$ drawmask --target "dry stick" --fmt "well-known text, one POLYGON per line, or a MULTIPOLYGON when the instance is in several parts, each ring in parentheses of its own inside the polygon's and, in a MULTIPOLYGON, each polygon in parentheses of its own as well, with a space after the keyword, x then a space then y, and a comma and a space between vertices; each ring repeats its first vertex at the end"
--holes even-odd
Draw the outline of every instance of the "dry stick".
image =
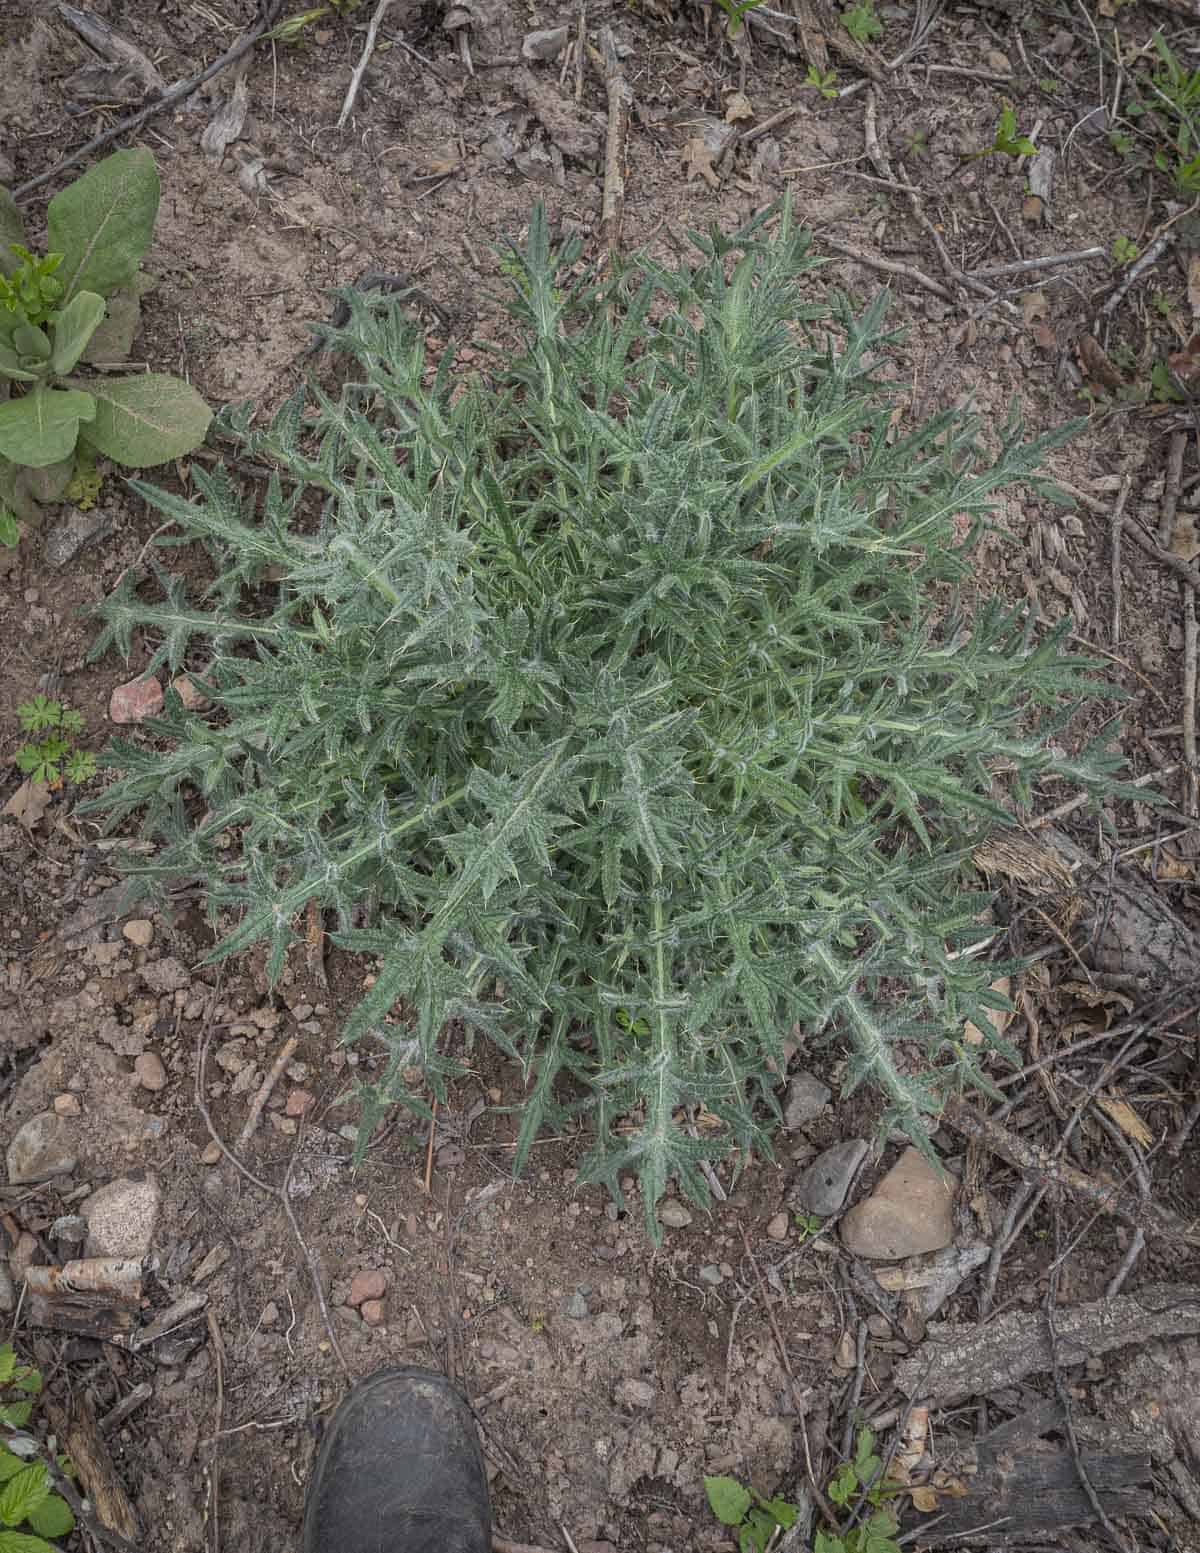
POLYGON ((806 1468, 810 1491, 830 1527, 836 1527, 838 1522, 818 1483, 813 1466, 804 1403, 786 1347, 783 1341, 761 1272, 751 1246, 745 1227, 740 1226, 745 1251, 755 1277, 760 1299, 767 1317, 784 1369, 789 1379, 794 1403, 801 1426, 806 1468))
POLYGON ((220 1502, 220 1480, 219 1445, 223 1424, 224 1380, 224 1345, 215 1314, 210 1305, 206 1312, 207 1325, 213 1350, 216 1390, 213 1459, 211 1469, 212 1497, 212 1537, 213 1553, 221 1553, 219 1512, 220 1502))
POLYGON ((1189 1223, 1155 1202, 1143 1203, 1129 1199, 1119 1185, 1099 1180, 1051 1155, 1048 1151, 1031 1144, 978 1112, 961 1098, 954 1097, 947 1101, 942 1118, 963 1135, 976 1141, 1006 1160, 1026 1176, 1044 1187, 1058 1187, 1091 1204, 1102 1213, 1122 1218, 1134 1227, 1143 1227, 1148 1234, 1191 1247, 1200 1247, 1200 1224, 1189 1223))
POLYGON ((1050 1270, 1044 1309, 1048 1332, 1052 1374, 1056 1393, 1064 1416, 1065 1429, 1077 1476, 1095 1515, 1120 1553, 1129 1553, 1103 1507, 1084 1465, 1074 1425, 1071 1399, 1058 1362, 1058 1349, 1054 1310, 1058 1297, 1060 1263, 1058 1255, 1059 1243, 1059 1217, 1056 1210, 1054 1217, 1056 1258, 1050 1270))
POLYGON ((347 93, 336 126, 339 131, 344 128, 353 109, 367 67, 375 49, 378 32, 383 18, 392 0, 380 0, 371 18, 362 55, 352 74, 347 93))
POLYGON ((427 1144, 426 1159, 423 1185, 426 1195, 431 1195, 431 1187, 433 1152, 438 1106, 438 1101, 436 1095, 432 1103, 427 1144))
POLYGON ((580 0, 577 17, 577 30, 574 65, 575 75, 574 97, 577 105, 582 103, 584 84, 586 49, 586 19, 587 9, 586 0, 580 0))
MULTIPOLYGON (((1101 1108, 1097 1107, 1093 1113, 1095 1119, 1123 1151, 1132 1164, 1140 1196, 1144 1202, 1150 1197, 1151 1181, 1143 1159, 1137 1152, 1122 1130, 1101 1108)), ((1139 1227, 1135 1231, 1130 1244, 1122 1261, 1105 1290, 1106 1298, 1115 1299, 1120 1292, 1128 1276, 1146 1244, 1145 1232, 1139 1227)))
POLYGON ((1145 270, 1152 266, 1175 240, 1174 232, 1163 230, 1138 259, 1130 265, 1123 278, 1121 283, 1099 310, 1099 317, 1105 319, 1111 317, 1135 282, 1145 270))
POLYGON ((1198 1097, 1189 1110, 1180 1126, 1170 1140, 1167 1146, 1167 1153, 1170 1158, 1176 1159, 1180 1156, 1192 1133, 1200 1122, 1200 1097, 1198 1097))
POLYGON ((128 131, 136 130, 152 116, 184 98, 198 87, 241 59, 273 25, 283 5, 283 0, 268 0, 259 19, 241 39, 207 68, 178 83, 158 99, 109 128, 47 171, 21 185, 11 193, 19 205, 35 190, 81 162, 93 153, 128 131))
POLYGON ((1111 632, 1112 645, 1114 649, 1120 646, 1121 612, 1123 597, 1123 585, 1121 567, 1121 540, 1124 510, 1132 487, 1133 475, 1133 459, 1128 459, 1126 465, 1120 489, 1110 517, 1110 571, 1113 596, 1111 632))
POLYGON ((601 56, 608 103, 608 114, 600 236, 602 242, 611 254, 619 253, 625 203, 625 186, 624 167, 632 94, 626 82, 617 52, 614 34, 611 28, 605 26, 600 33, 601 56))
POLYGON ((1107 250, 1099 246, 1082 250, 1014 261, 1002 264, 979 267, 965 273, 978 278, 994 277, 1084 262, 1099 258, 1107 258, 1107 250))
POLYGON ((907 263, 886 259, 823 234, 821 240, 825 245, 883 273, 895 274, 907 278, 952 305, 956 300, 952 291, 907 263))
POLYGON ((990 1314, 1001 1264, 1004 1256, 1015 1238, 1017 1218, 1034 1189, 1028 1182, 1021 1180, 1015 1190, 1003 1223, 992 1247, 983 1288, 979 1298, 979 1314, 981 1323, 990 1314))
MULTIPOLYGON (((1146 554, 1194 588, 1200 588, 1200 572, 1180 557, 1165 549, 1147 534, 1131 516, 1124 516, 1125 531, 1146 554)), ((1065 492, 1095 514, 1107 517, 1109 513, 1108 506, 1092 495, 1063 480, 1056 479, 1055 483, 1065 492)))
POLYGON ((246 1121, 239 1135, 236 1147, 239 1152, 244 1150, 255 1132, 265 1106, 286 1065, 297 1048, 298 1038, 293 1036, 288 1038, 279 1052, 271 1068, 262 1082, 252 1101, 246 1121))

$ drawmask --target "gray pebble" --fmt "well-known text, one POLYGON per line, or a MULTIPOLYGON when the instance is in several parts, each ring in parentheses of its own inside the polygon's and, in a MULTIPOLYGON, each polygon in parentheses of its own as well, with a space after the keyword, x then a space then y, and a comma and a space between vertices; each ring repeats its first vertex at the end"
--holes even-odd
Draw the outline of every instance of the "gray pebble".
POLYGON ((792 1199, 804 1210, 824 1219, 840 1211, 859 1168, 868 1151, 868 1144, 862 1139, 849 1139, 826 1149, 801 1174, 791 1194, 792 1199))
POLYGON ((719 1266, 715 1264, 707 1264, 699 1269, 698 1277, 701 1281, 715 1286, 720 1284, 723 1280, 723 1275, 719 1266))

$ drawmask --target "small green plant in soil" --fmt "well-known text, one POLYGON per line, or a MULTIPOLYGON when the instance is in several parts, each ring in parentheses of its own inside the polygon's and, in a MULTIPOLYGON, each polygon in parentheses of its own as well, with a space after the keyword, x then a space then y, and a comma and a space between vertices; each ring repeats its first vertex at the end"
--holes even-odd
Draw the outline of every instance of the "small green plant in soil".
POLYGON ((745 16, 763 2, 763 0, 717 0, 721 7, 729 19, 729 25, 728 29, 730 37, 736 37, 743 23, 745 16))
POLYGON ((717 1519, 724 1525, 736 1531, 740 1553, 764 1553, 777 1529, 789 1529, 796 1520, 798 1508, 783 1498, 765 1499, 730 1476, 705 1476, 704 1483, 709 1505, 717 1519))
POLYGON ((883 25, 875 11, 874 0, 856 0, 841 13, 841 21, 847 32, 857 43, 868 43, 884 33, 883 25))
POLYGON ((74 737, 83 730, 83 720, 79 712, 65 703, 39 695, 17 707, 17 715, 24 732, 33 737, 17 749, 14 759, 19 769, 33 781, 43 782, 53 788, 60 787, 64 780, 80 784, 95 775, 97 766, 95 754, 75 747, 74 737))
MULTIPOLYGON (((65 1500, 54 1490, 49 1468, 39 1456, 38 1442, 25 1431, 32 1414, 31 1398, 42 1391, 41 1372, 18 1361, 11 1343, 0 1345, 0 1420, 7 1432, 4 1440, 0 1440, 0 1553, 56 1553, 57 1546, 46 1539, 65 1536, 75 1528, 74 1515, 65 1500)), ((65 1473, 70 1467, 64 1458, 58 1464, 65 1473)))
POLYGON ((841 1464, 827 1485, 827 1496, 832 1504, 846 1509, 856 1521, 838 1533, 817 1532, 812 1553, 899 1553, 899 1546, 895 1539, 899 1523, 891 1502, 902 1487, 884 1476, 882 1459, 874 1452, 874 1432, 865 1428, 858 1432, 854 1458, 841 1464))
POLYGON ((1116 238, 1112 247, 1112 256, 1114 263, 1123 267, 1133 262, 1138 256, 1139 250, 1135 241, 1127 236, 1123 235, 1116 238))
POLYGON ((812 88, 818 91, 822 97, 828 100, 836 99, 839 94, 836 72, 832 70, 822 70, 815 66, 810 64, 807 69, 807 75, 805 81, 801 85, 805 88, 812 88))
POLYGON ((47 209, 48 253, 38 255, 25 246, 22 218, 8 191, 0 188, 0 541, 12 545, 18 539, 17 518, 36 523, 39 506, 75 494, 94 501, 97 487, 96 454, 127 467, 142 468, 166 462, 197 447, 207 431, 211 413, 195 390, 179 378, 161 372, 126 376, 80 376, 80 365, 112 365, 127 360, 140 319, 139 297, 145 286, 137 268, 151 241, 159 202, 159 184, 153 157, 143 149, 114 152, 52 198, 47 209))
POLYGON ((1004 155, 1014 158, 1037 154, 1038 148, 1029 137, 1019 132, 1014 107, 1006 100, 1002 100, 1002 107, 991 144, 984 149, 970 154, 970 159, 994 155, 1004 155))
POLYGON ((482 1035, 510 1058, 522 1089, 517 1171, 542 1126, 580 1125, 591 1140, 580 1174, 621 1196, 621 1175, 638 1176, 651 1232, 667 1179, 706 1204, 703 1164, 770 1153, 789 1029, 849 1046, 846 1089, 873 1084, 919 1148, 947 1093, 991 1085, 964 1022, 1013 1059, 987 1015, 998 968, 963 954, 991 897, 978 888, 971 851, 1043 785, 1115 792, 1118 761, 1100 744, 1064 754, 1061 733, 1079 698, 1102 689, 1090 662, 1068 651, 1069 621, 1045 632, 992 596, 968 613, 956 599, 998 491, 1016 481, 1053 500, 1038 465, 1072 426, 1026 441, 1016 419, 987 427, 957 410, 901 430, 880 371, 892 340, 882 295, 860 314, 835 292, 804 299, 821 266, 785 204, 733 234, 694 234, 696 260, 671 270, 642 257, 606 279, 579 270, 580 244, 553 249, 542 209, 504 262, 517 343, 472 381, 426 361, 425 341, 401 308, 375 313, 349 289, 350 322, 331 338, 355 365, 337 398, 303 386, 266 427, 251 429, 252 405, 224 418, 248 457, 272 457, 290 478, 244 494, 229 472, 196 470, 194 501, 139 481, 134 488, 211 556, 212 582, 196 595, 184 575, 128 570, 105 603, 92 655, 154 641, 148 672, 202 658, 213 714, 188 714, 173 695, 149 742, 116 741, 106 761, 122 773, 96 802, 114 825, 138 810, 157 851, 130 863, 143 884, 199 877, 221 936, 213 960, 266 943, 268 976, 278 979, 307 912, 329 913, 334 944, 378 961, 374 982, 343 1027, 346 1042, 372 1037, 359 1144, 397 1102, 424 1116, 482 1035))
MULTIPOLYGON (((1125 119, 1133 121, 1155 168, 1171 177, 1179 193, 1190 196, 1200 192, 1200 68, 1189 70, 1172 49, 1161 32, 1155 32, 1147 49, 1157 61, 1157 67, 1134 72, 1135 92, 1124 104, 1125 119)), ((1120 130, 1113 134, 1114 144, 1120 136, 1128 155, 1133 153, 1133 138, 1120 130)))

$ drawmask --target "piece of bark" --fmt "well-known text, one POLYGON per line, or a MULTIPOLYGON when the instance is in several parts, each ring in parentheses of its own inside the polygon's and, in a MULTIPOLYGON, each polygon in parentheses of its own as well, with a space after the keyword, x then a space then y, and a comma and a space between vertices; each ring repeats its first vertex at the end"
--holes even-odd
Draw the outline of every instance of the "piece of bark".
POLYGON ((137 1320, 142 1289, 142 1262, 116 1258, 90 1258, 70 1261, 60 1266, 32 1266, 26 1272, 28 1318, 33 1325, 109 1340, 132 1329, 137 1320))
MULTIPOLYGON (((1048 1429, 1062 1430, 1062 1411, 1053 1402, 1032 1415, 1017 1417, 978 1441, 973 1448, 959 1453, 948 1475, 958 1479, 959 1493, 939 1496, 936 1531, 930 1528, 932 1540, 998 1547, 1040 1539, 1055 1532, 1094 1522, 1096 1518, 1071 1453, 1049 1444, 1040 1438, 1048 1429)), ((1148 1514, 1153 1505, 1153 1495, 1137 1486, 1150 1481, 1152 1466, 1149 1452, 1122 1453, 1082 1450, 1081 1463, 1105 1513, 1110 1517, 1148 1514)), ((918 1532, 927 1518, 909 1514, 904 1517, 904 1530, 918 1532)))
POLYGON ((982 1395, 1016 1383, 1031 1374, 1050 1370, 1054 1362, 1065 1368, 1128 1344, 1200 1332, 1200 1289, 1190 1285, 1154 1284, 1129 1294, 1059 1310, 1054 1317, 1057 1339, 1054 1355, 1045 1319, 1040 1311, 1012 1310, 985 1326, 947 1326, 936 1329, 915 1353, 901 1361, 894 1370, 895 1383, 907 1397, 943 1405, 982 1395))
POLYGON ((77 1392, 70 1420, 59 1404, 48 1400, 46 1406, 48 1417, 62 1448, 70 1459, 98 1520, 104 1527, 131 1542, 137 1543, 141 1533, 138 1517, 118 1476, 106 1443, 101 1435, 94 1416, 84 1397, 77 1392))

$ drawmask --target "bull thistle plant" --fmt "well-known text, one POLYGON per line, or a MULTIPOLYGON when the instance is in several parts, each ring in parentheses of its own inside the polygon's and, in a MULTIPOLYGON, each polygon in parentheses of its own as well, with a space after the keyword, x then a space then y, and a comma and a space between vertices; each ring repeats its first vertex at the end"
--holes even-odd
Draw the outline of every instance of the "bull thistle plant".
POLYGON ((1037 488, 1039 461, 1071 428, 1026 442, 1014 419, 987 455, 974 420, 954 410, 897 435, 876 366, 889 340, 882 297, 858 317, 839 296, 803 303, 795 284, 819 266, 785 205, 732 235, 693 236, 700 262, 671 271, 642 259, 607 280, 578 276, 578 243, 553 251, 542 210, 503 262, 522 344, 467 384, 447 357, 428 372, 423 338, 399 306, 381 314, 352 290, 347 327, 325 332, 355 365, 338 397, 302 388, 261 431, 245 405, 225 415, 250 457, 271 456, 288 476, 257 494, 197 468, 194 502, 139 482, 135 489, 210 554, 215 579, 202 598, 155 565, 156 602, 130 572, 105 604, 97 654, 140 633, 158 642, 151 669, 202 657, 213 714, 187 713, 172 696, 154 748, 119 740, 108 757, 121 774, 98 801, 116 821, 139 809, 159 852, 136 866, 149 880, 201 879, 225 932, 213 960, 266 941, 275 978, 315 902, 345 949, 377 958, 376 980, 345 1022, 344 1040, 381 1037, 388 1059, 365 1091, 362 1141, 393 1102, 419 1111, 461 1068, 464 1026, 492 1039, 526 1077, 517 1170, 539 1129, 581 1116, 591 1143, 580 1173, 620 1194, 619 1177, 637 1174, 649 1223, 669 1177, 704 1204, 703 1162, 770 1148, 788 1034, 845 1039, 848 1089, 868 1081, 887 1097, 888 1119, 928 1150, 926 1122, 947 1092, 989 1084, 962 1029, 968 1019, 992 1042, 995 968, 955 952, 980 935, 971 849, 1050 777, 1099 793, 1117 790, 1114 759, 1097 746, 1072 757, 1051 742, 1081 698, 1101 690, 1060 629, 1043 634, 996 601, 969 616, 952 602, 997 491, 1019 480, 1037 488))

